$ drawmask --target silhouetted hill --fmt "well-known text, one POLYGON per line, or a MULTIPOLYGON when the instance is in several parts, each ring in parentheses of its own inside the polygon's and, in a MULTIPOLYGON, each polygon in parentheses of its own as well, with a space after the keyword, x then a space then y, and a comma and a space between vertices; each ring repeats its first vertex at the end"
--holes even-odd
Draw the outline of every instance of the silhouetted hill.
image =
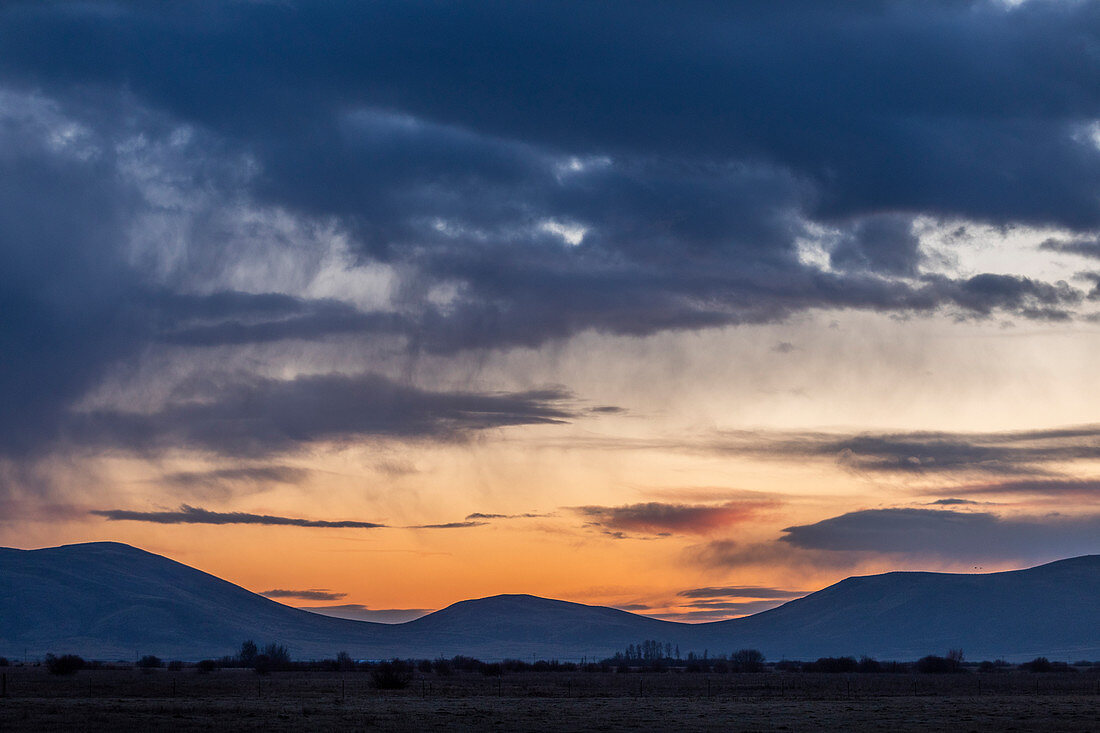
POLYGON ((117 543, 92 543, 36 550, 0 549, 0 654, 13 657, 68 651, 99 659, 128 659, 144 654, 190 659, 231 654, 245 638, 284 643, 296 658, 329 658, 344 649, 357 658, 430 657, 464 654, 489 659, 507 657, 574 658, 610 655, 628 644, 651 638, 715 656, 745 647, 759 648, 770 659, 866 654, 885 659, 910 659, 959 646, 970 659, 991 658, 1025 659, 1044 654, 1056 659, 1100 658, 1100 555, 1075 558, 1020 571, 976 575, 906 572, 851 578, 772 610, 741 619, 703 624, 672 623, 613 609, 521 595, 504 595, 461 602, 408 623, 389 625, 326 617, 282 605, 215 577, 160 556, 117 543))
POLYGON ((1025 570, 983 574, 900 572, 849 578, 825 589, 753 616, 714 624, 717 629, 741 639, 751 639, 771 656, 854 655, 866 654, 882 658, 909 659, 933 652, 943 654, 949 647, 962 648, 969 659, 997 658, 1024 659, 1042 655, 1062 660, 1100 657, 1100 556, 1092 555, 1058 561, 1025 570))
POLYGON ((228 654, 247 638, 267 640, 292 639, 302 642, 300 649, 310 648, 312 642, 340 638, 351 630, 365 637, 376 624, 330 619, 291 608, 175 561, 119 543, 90 543, 29 551, 0 548, 0 654, 21 657, 25 647, 34 655, 50 651, 72 651, 98 658, 133 658, 137 653, 189 658, 228 654))
POLYGON ((468 644, 482 648, 500 648, 500 653, 492 656, 527 656, 534 653, 554 658, 599 654, 609 655, 643 639, 667 639, 692 628, 688 625, 659 620, 611 608, 547 599, 529 595, 500 595, 486 598, 459 602, 441 610, 402 625, 414 634, 457 645, 468 644))

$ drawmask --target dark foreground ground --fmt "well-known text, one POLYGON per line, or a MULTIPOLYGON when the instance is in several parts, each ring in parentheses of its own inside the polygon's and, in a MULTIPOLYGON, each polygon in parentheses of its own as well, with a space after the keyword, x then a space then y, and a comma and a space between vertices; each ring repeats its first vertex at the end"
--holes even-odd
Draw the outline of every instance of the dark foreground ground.
POLYGON ((406 690, 372 690, 368 673, 284 672, 261 677, 248 670, 222 670, 203 675, 194 671, 85 670, 71 677, 50 676, 41 667, 5 668, 7 697, 0 697, 0 731, 35 730, 161 730, 184 731, 231 730, 377 730, 390 731, 457 730, 636 730, 717 731, 806 730, 1095 731, 1100 730, 1100 682, 1097 675, 1052 675, 1019 673, 940 675, 840 675, 772 673, 746 675, 571 673, 522 672, 495 678, 469 673, 415 680, 406 690))

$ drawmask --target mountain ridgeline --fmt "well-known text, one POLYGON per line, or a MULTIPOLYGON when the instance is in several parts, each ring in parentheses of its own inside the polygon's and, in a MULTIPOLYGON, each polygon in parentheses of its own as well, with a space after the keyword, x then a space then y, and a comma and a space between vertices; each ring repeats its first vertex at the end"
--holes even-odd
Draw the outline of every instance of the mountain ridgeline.
POLYGON ((35 550, 0 549, 0 655, 19 658, 67 651, 98 659, 126 659, 145 654, 192 660, 232 653, 245 638, 283 643, 296 659, 325 658, 345 649, 355 658, 474 656, 484 659, 605 657, 643 639, 654 639, 690 650, 720 654, 747 647, 761 650, 769 659, 801 659, 845 655, 907 660, 960 647, 970 659, 1026 660, 1041 655, 1056 659, 1100 658, 1100 556, 1077 557, 1024 570, 984 574, 901 572, 850 578, 779 607, 744 618, 700 624, 667 622, 614 609, 520 595, 505 595, 460 602, 419 619, 396 625, 332 618, 289 607, 170 559, 117 543, 90 543, 35 550))

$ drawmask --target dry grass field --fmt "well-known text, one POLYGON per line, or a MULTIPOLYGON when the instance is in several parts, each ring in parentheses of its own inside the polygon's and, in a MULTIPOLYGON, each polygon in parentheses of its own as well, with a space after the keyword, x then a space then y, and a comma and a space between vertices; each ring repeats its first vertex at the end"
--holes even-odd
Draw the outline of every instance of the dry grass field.
POLYGON ((282 672, 260 677, 249 670, 226 669, 203 675, 193 670, 86 670, 69 677, 50 676, 42 667, 6 667, 6 696, 0 699, 0 731, 199 730, 376 730, 387 731, 458 730, 635 730, 720 731, 807 730, 1094 731, 1100 729, 1100 676, 1091 674, 842 675, 771 673, 745 675, 572 673, 522 672, 495 678, 472 673, 417 678, 406 690, 375 690, 364 672, 282 672))

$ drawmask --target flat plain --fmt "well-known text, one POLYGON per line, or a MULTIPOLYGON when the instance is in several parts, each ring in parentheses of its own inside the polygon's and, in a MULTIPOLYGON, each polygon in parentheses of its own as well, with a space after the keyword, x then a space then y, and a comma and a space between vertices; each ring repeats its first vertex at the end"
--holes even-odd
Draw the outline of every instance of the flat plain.
POLYGON ((277 672, 262 677, 249 670, 225 669, 206 674, 185 670, 86 670, 69 677, 52 676, 39 666, 5 668, 6 696, 0 698, 0 730, 68 731, 73 730, 370 730, 393 731, 450 730, 639 730, 718 731, 813 730, 1092 731, 1100 729, 1100 675, 1019 673, 935 675, 904 674, 838 675, 794 673, 731 674, 657 673, 556 673, 522 672, 492 678, 472 673, 417 678, 405 690, 376 690, 370 686, 370 675, 362 672, 277 672))

